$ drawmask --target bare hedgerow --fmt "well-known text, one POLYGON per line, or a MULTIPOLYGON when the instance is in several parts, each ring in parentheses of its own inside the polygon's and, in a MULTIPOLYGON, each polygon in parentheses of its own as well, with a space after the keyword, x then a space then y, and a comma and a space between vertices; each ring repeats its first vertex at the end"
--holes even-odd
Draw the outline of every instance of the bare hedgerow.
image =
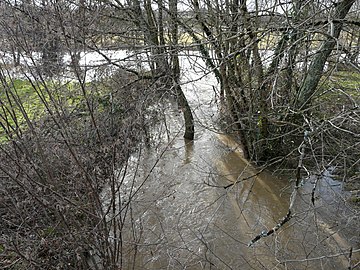
POLYGON ((53 116, 49 114, 33 123, 31 128, 23 129, 22 133, 7 134, 8 141, 1 144, 0 159, 0 211, 1 215, 0 228, 0 267, 12 269, 88 269, 91 263, 90 254, 95 248, 101 256, 97 260, 107 269, 114 263, 108 245, 109 230, 101 200, 102 187, 115 180, 115 169, 127 160, 137 144, 145 138, 147 128, 144 118, 156 92, 145 81, 136 81, 128 74, 119 73, 106 81, 86 84, 77 87, 86 87, 91 95, 83 98, 73 107, 60 109, 53 116), (86 101, 92 106, 90 111, 86 105, 86 101))

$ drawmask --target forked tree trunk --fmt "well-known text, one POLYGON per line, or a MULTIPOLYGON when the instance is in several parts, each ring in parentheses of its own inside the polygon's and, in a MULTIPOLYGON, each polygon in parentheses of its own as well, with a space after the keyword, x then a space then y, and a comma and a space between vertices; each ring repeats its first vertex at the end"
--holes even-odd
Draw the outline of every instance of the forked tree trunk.
POLYGON ((326 39, 322 43, 320 48, 316 54, 310 65, 309 69, 301 85, 296 103, 298 109, 303 109, 308 106, 321 78, 325 64, 328 58, 338 41, 343 24, 342 21, 348 13, 351 7, 355 2, 357 0, 345 0, 338 3, 334 11, 334 15, 332 19, 330 30, 326 39))

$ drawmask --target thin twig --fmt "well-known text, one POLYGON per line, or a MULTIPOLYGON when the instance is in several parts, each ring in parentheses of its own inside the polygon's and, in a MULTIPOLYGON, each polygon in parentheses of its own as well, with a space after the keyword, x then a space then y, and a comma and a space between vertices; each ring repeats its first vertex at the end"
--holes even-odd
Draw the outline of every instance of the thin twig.
POLYGON ((296 172, 296 183, 294 188, 290 197, 290 202, 287 214, 279 221, 279 223, 269 230, 262 231, 262 232, 257 235, 249 242, 248 247, 252 246, 255 243, 261 239, 261 238, 266 237, 271 235, 278 230, 289 221, 290 221, 294 214, 293 215, 292 210, 301 182, 301 177, 300 173, 302 168, 303 168, 303 161, 305 154, 305 148, 307 144, 308 140, 309 133, 310 132, 306 131, 304 133, 304 137, 303 141, 300 145, 299 148, 300 156, 298 166, 296 172))

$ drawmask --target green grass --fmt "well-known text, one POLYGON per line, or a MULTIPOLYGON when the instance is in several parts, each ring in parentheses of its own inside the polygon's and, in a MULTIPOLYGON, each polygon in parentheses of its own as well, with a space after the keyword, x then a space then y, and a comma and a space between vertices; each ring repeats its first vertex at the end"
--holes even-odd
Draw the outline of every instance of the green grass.
POLYGON ((339 71, 332 74, 334 75, 330 77, 330 83, 335 87, 339 87, 344 90, 349 92, 349 94, 352 94, 358 97, 359 97, 360 93, 360 73, 356 72, 339 71))
MULTIPOLYGON (((0 89, 0 123, 4 126, 0 126, 0 143, 6 142, 9 139, 3 127, 9 130, 20 129, 23 131, 28 129, 27 117, 30 122, 36 122, 47 115, 51 112, 71 111, 75 110, 82 115, 88 115, 88 111, 84 97, 79 83, 73 82, 67 82, 49 81, 44 84, 40 84, 32 85, 38 82, 31 82, 27 80, 16 79, 12 80, 8 80, 6 85, 0 89)), ((109 93, 109 88, 100 83, 85 83, 87 93, 87 97, 91 100, 92 105, 96 103, 96 110, 101 111, 108 105, 109 93)))
POLYGON ((1 99, 0 108, 0 121, 1 125, 0 130, 0 142, 6 141, 6 137, 4 127, 9 130, 21 128, 25 123, 25 115, 30 119, 34 118, 36 114, 40 114, 45 110, 41 103, 36 97, 36 94, 31 84, 23 80, 15 79, 17 80, 8 81, 3 86, 0 93, 0 101, 1 99))
POLYGON ((8 140, 4 127, 8 130, 12 130, 17 129, 26 130, 29 123, 28 124, 26 118, 31 122, 39 120, 47 114, 49 110, 57 110, 58 108, 71 107, 77 106, 81 102, 82 98, 75 83, 70 83, 62 84, 54 82, 49 82, 45 84, 32 85, 28 80, 15 79, 13 80, 8 80, 1 90, 0 95, 1 104, 0 105, 0 143, 8 140))
POLYGON ((334 72, 330 75, 325 75, 319 85, 320 94, 315 100, 319 102, 323 102, 343 104, 351 104, 351 99, 358 102, 360 101, 360 74, 355 72, 337 71, 339 72, 334 72))

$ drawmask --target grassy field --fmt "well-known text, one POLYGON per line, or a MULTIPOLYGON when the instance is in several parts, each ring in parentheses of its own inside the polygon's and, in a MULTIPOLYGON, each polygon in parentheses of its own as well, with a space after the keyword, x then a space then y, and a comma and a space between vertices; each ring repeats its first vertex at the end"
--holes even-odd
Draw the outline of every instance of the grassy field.
POLYGON ((19 79, 8 80, 0 93, 1 106, 0 121, 0 142, 7 141, 10 137, 18 132, 22 132, 28 129, 29 125, 50 114, 57 114, 67 112, 83 106, 84 100, 83 95, 78 84, 73 82, 69 82, 65 83, 61 82, 51 81, 44 83, 19 79))

